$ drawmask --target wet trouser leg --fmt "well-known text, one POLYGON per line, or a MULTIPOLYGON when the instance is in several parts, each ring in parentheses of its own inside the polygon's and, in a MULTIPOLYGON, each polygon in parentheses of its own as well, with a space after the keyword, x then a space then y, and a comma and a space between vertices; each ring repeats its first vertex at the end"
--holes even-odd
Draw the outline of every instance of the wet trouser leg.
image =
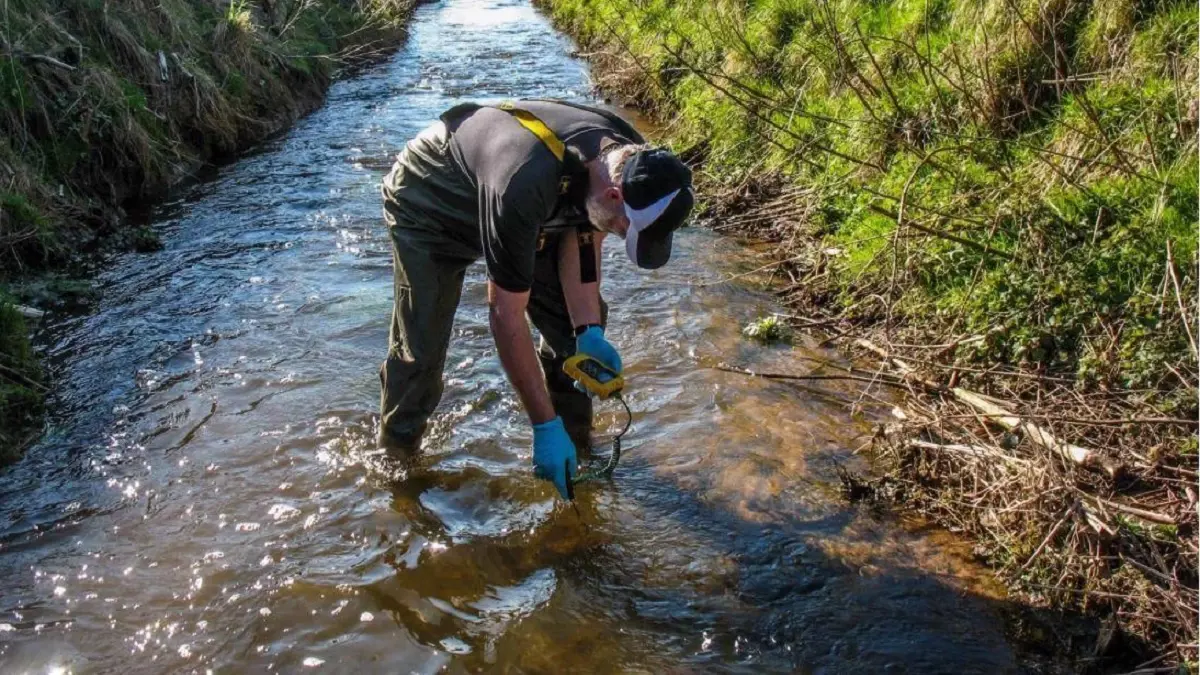
MULTIPOLYGON (((567 308, 558 273, 558 258, 556 244, 550 243, 536 256, 534 280, 527 311, 529 317, 541 335, 538 353, 555 413, 562 417, 565 427, 580 452, 587 452, 590 447, 590 433, 592 429, 592 398, 574 389, 573 380, 562 371, 563 362, 575 353, 574 327, 567 308)), ((608 309, 606 303, 601 299, 602 322, 606 325, 608 309)))
POLYGON ((418 449, 429 418, 440 400, 443 390, 442 376, 455 313, 460 298, 467 261, 440 256, 431 250, 432 246, 401 227, 392 226, 391 231, 394 267, 394 304, 387 359, 380 369, 381 389, 381 417, 379 446, 403 453, 413 453, 418 449))

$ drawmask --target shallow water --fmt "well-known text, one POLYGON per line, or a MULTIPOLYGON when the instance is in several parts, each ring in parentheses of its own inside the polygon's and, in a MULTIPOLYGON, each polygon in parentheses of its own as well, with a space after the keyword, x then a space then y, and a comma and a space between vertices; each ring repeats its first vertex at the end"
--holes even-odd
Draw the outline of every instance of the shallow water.
MULTIPOLYGON (((613 307, 611 338, 622 349, 635 419, 615 481, 581 487, 576 512, 530 475, 529 427, 503 375, 487 327, 482 267, 469 273, 448 362, 446 393, 428 443, 429 467, 392 486, 367 477, 360 460, 372 436, 391 299, 391 262, 377 186, 403 142, 454 101, 541 95, 588 100, 587 67, 569 56, 573 46, 523 1, 450 0, 418 9, 408 43, 392 59, 334 87, 324 108, 157 214, 165 250, 115 259, 99 279, 103 297, 89 314, 60 318, 49 332, 49 358, 59 371, 52 430, 23 460, 0 476, 0 672, 609 672, 996 673, 1015 669, 981 574, 952 549, 847 506, 838 498, 836 463, 851 462, 885 408, 850 383, 820 381, 804 387, 714 370, 720 362, 766 370, 806 372, 837 356, 808 345, 762 348, 741 339, 739 326, 773 307, 769 295, 719 280, 753 264, 743 246, 698 229, 683 232, 673 264, 655 273, 636 272, 610 243, 604 292, 613 307)), ((604 406, 600 424, 611 433, 623 418, 604 406)))

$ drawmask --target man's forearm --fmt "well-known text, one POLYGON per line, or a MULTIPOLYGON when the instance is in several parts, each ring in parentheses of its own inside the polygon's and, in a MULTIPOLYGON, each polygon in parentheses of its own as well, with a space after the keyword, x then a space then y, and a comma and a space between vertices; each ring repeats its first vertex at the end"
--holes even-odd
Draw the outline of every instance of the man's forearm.
POLYGON ((553 406, 546 388, 530 331, 524 315, 523 308, 519 310, 510 303, 489 302, 489 320, 500 360, 522 403, 533 425, 548 421, 555 417, 553 406))
POLYGON ((581 262, 576 230, 572 229, 563 234, 559 246, 559 278, 567 308, 574 327, 601 323, 600 297, 599 292, 600 270, 600 249, 604 234, 594 234, 593 246, 594 268, 596 272, 594 281, 585 283, 581 277, 581 262))

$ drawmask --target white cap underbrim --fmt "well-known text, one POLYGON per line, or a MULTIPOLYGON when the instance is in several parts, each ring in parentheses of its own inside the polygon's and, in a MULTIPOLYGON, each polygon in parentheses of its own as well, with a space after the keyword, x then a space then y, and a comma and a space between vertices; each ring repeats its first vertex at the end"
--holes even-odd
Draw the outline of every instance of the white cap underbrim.
POLYGON ((626 233, 625 244, 627 255, 631 261, 638 265, 637 253, 639 234, 651 225, 663 214, 681 190, 677 189, 642 209, 633 209, 626 202, 624 209, 629 222, 629 227, 626 233))

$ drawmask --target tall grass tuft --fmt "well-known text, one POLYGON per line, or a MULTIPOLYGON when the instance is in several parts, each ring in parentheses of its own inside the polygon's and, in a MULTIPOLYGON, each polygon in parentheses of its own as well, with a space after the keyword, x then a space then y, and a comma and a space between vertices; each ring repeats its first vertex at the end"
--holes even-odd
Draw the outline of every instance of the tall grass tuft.
POLYGON ((22 448, 30 442, 36 433, 42 410, 45 388, 42 383, 40 369, 26 338, 26 325, 22 316, 6 297, 0 295, 0 466, 16 458, 22 448))

